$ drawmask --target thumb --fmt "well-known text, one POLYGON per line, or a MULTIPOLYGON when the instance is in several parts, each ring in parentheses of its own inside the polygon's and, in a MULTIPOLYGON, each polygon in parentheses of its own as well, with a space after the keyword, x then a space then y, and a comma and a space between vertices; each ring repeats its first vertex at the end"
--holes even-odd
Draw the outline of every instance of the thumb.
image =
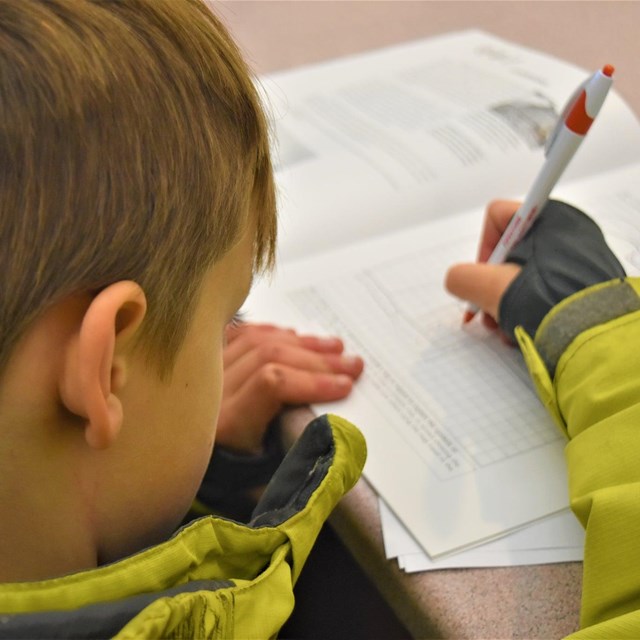
POLYGON ((452 266, 447 272, 445 280, 445 287, 452 294, 473 304, 497 320, 499 306, 502 296, 521 270, 521 266, 511 263, 498 264, 476 263, 467 263, 452 266))

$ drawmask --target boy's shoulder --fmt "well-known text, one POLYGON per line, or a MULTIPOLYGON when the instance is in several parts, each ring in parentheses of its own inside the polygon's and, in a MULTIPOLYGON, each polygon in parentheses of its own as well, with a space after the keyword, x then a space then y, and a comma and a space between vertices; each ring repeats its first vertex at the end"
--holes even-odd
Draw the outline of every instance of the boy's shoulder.
POLYGON ((285 460, 256 509, 251 523, 247 525, 221 518, 204 517, 186 526, 167 542, 102 568, 44 582, 0 585, 0 638, 31 637, 64 637, 71 627, 76 637, 209 637, 213 630, 222 637, 273 637, 290 615, 293 605, 293 585, 324 521, 337 502, 355 483, 361 472, 366 453, 363 437, 353 425, 335 416, 321 416, 310 424, 285 460))

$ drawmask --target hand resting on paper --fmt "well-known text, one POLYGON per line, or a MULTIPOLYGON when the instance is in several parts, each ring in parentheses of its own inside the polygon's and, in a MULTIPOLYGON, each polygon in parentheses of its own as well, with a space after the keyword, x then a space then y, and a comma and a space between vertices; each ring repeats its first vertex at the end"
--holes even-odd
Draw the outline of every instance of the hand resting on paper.
POLYGON ((256 454, 261 452, 265 432, 271 420, 286 405, 304 404, 342 399, 350 393, 354 382, 364 369, 361 357, 345 355, 342 340, 333 337, 325 338, 299 334, 292 330, 265 324, 241 323, 227 328, 227 345, 224 351, 224 377, 223 396, 215 443, 240 453, 256 454))
POLYGON ((445 286, 449 292, 478 306, 483 312, 483 320, 486 326, 493 329, 498 327, 508 340, 514 341, 514 329, 520 325, 532 336, 548 311, 561 300, 586 287, 625 275, 624 269, 609 248, 599 227, 583 212, 565 203, 551 200, 547 204, 527 234, 508 256, 506 263, 493 265, 485 263, 520 203, 510 201, 495 201, 488 206, 478 254, 478 263, 453 265, 446 275, 445 286))
POLYGON ((226 337, 227 342, 223 354, 223 393, 214 450, 197 496, 199 504, 209 510, 243 522, 249 520, 259 495, 279 466, 285 454, 280 436, 278 421, 274 419, 284 406, 342 399, 350 393, 354 382, 363 370, 362 358, 345 355, 341 339, 301 335, 292 330, 264 324, 239 323, 227 326, 226 337))

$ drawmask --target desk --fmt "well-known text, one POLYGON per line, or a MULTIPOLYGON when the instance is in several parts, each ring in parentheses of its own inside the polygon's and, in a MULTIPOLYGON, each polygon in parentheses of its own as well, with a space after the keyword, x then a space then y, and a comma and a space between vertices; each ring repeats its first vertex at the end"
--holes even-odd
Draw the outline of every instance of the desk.
MULTIPOLYGON (((637 63, 637 26, 640 22, 640 3, 609 1, 590 2, 538 1, 500 2, 484 1, 372 2, 344 1, 330 2, 247 1, 214 2, 214 8, 230 28, 256 74, 266 73, 418 38, 461 29, 476 28, 552 54, 591 70, 610 62, 616 66, 616 89, 636 112, 640 114, 640 69, 637 63)), ((376 494, 363 478, 333 513, 331 523, 355 557, 414 637, 537 638, 558 638, 578 628, 582 564, 575 563, 509 568, 451 570, 406 575, 384 557, 376 494)), ((288 411, 283 422, 286 435, 292 439, 312 417, 307 408, 288 411)))

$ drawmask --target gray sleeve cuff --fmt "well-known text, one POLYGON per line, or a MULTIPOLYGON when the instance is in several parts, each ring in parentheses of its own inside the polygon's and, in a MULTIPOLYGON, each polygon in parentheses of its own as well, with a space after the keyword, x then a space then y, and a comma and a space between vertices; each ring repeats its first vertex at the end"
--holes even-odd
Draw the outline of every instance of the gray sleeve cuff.
POLYGON ((535 335, 534 344, 552 378, 559 360, 562 354, 573 340, 584 331, 627 314, 640 310, 640 298, 632 286, 623 279, 616 279, 587 289, 566 299, 557 306, 543 321, 535 335))

